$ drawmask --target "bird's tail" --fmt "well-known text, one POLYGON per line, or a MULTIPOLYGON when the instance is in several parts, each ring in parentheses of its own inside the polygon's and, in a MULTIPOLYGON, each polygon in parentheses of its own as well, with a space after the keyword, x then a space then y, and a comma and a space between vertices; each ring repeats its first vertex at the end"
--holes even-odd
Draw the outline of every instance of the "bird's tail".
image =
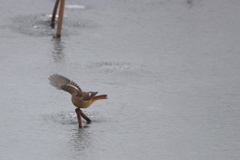
POLYGON ((107 99, 107 95, 100 95, 93 97, 93 101, 105 99, 107 99))

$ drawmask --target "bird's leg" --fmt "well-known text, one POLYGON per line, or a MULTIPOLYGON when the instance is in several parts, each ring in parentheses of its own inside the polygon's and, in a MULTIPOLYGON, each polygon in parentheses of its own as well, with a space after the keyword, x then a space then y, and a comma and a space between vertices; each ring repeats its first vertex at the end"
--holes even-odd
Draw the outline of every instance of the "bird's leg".
POLYGON ((80 114, 87 122, 89 125, 91 122, 91 120, 82 112, 83 111, 79 109, 80 113, 80 114))
POLYGON ((82 128, 82 124, 80 112, 81 112, 80 108, 76 108, 75 111, 77 115, 78 120, 79 128, 82 128))

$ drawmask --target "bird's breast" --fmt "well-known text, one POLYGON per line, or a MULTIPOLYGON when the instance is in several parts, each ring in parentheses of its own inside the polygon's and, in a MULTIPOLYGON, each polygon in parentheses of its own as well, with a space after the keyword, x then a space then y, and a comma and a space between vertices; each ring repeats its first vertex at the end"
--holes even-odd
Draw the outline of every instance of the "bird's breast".
POLYGON ((72 96, 72 103, 77 107, 81 108, 85 108, 89 107, 92 103, 93 102, 91 98, 89 101, 87 101, 83 100, 79 97, 72 96))

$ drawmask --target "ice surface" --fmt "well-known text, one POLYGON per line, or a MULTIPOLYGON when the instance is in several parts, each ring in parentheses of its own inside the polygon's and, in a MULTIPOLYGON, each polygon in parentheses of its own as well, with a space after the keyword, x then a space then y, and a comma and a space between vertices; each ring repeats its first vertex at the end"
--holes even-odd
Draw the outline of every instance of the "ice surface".
POLYGON ((73 160, 81 159, 116 160, 130 159, 135 160, 160 160, 210 160, 214 159, 223 160, 229 159, 236 160, 240 159, 240 111, 239 107, 240 101, 240 29, 240 1, 236 0, 229 1, 219 0, 130 0, 114 1, 110 0, 66 1, 66 5, 73 5, 86 6, 86 9, 66 9, 61 40, 51 38, 56 30, 49 27, 50 22, 43 18, 52 13, 54 1, 21 0, 21 3, 10 1, 3 1, 1 6, 0 31, 1 38, 0 67, 1 86, 0 99, 1 103, 0 112, 0 154, 2 160, 14 159, 35 160, 49 159, 54 160, 64 159, 73 160), (61 74, 75 81, 84 91, 97 91, 101 94, 108 94, 109 100, 97 102, 84 111, 92 120, 92 124, 84 124, 84 129, 78 129, 76 115, 68 93, 58 91, 49 84, 48 76, 55 73, 61 74))

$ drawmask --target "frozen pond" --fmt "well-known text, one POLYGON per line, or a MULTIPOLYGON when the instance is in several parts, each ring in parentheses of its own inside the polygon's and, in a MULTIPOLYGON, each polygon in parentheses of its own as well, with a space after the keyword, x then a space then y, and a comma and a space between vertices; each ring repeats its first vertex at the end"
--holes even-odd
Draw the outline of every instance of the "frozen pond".
POLYGON ((61 40, 51 38, 55 31, 49 27, 49 18, 56 0, 21 0, 1 1, 0 32, 0 78, 1 85, 0 99, 1 103, 0 112, 0 150, 1 160, 51 160, 126 160, 213 160, 236 160, 240 159, 240 107, 240 18, 240 0, 234 0, 121 0, 86 0, 67 0, 61 40), (91 124, 84 123, 84 129, 78 129, 77 120, 69 94, 55 89, 48 83, 48 77, 55 73, 59 73, 75 81, 84 91, 97 91, 101 94, 108 94, 109 99, 97 102, 84 111, 92 120, 91 124))

